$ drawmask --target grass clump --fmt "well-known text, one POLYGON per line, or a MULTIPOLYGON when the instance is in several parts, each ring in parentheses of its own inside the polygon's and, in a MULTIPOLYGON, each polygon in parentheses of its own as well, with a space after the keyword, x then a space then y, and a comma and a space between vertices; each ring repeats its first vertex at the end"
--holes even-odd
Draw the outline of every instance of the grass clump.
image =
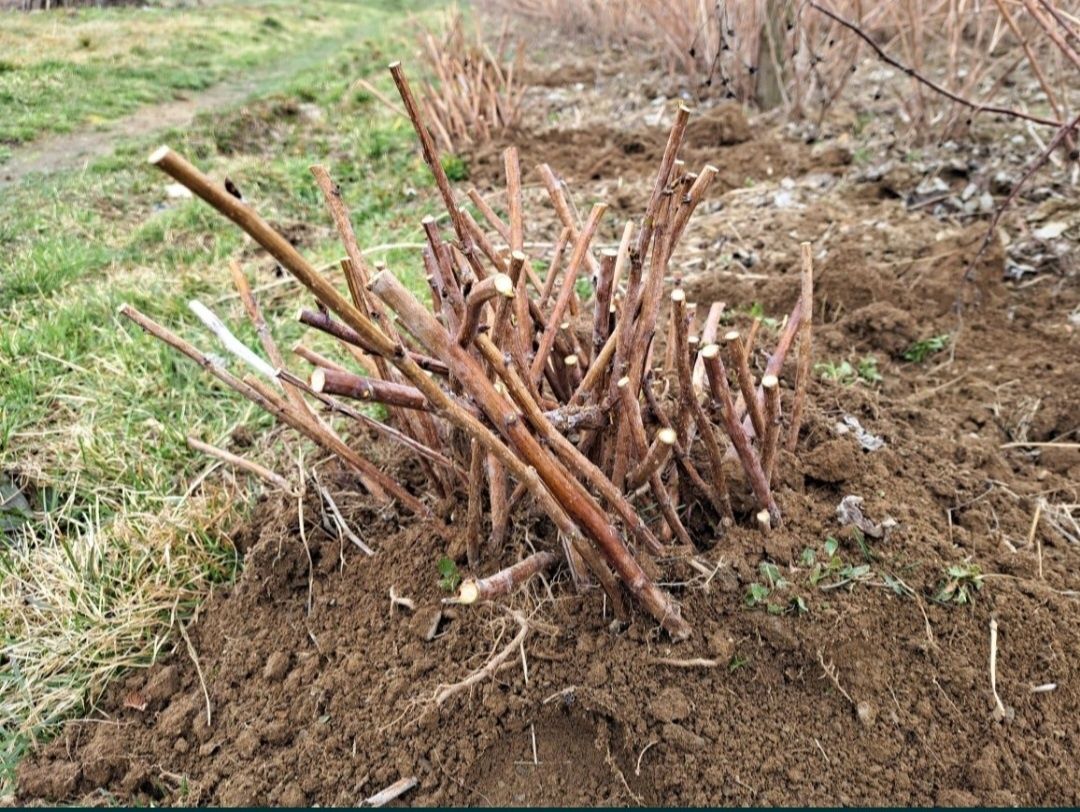
MULTIPOLYGON (((335 155, 334 172, 353 208, 355 229, 363 245, 388 247, 372 258, 397 266, 422 238, 418 222, 435 207, 430 181, 401 124, 387 115, 348 117, 347 89, 357 74, 379 71, 398 27, 379 7, 317 0, 321 20, 302 8, 274 0, 257 4, 227 3, 239 11, 238 37, 266 16, 268 7, 292 32, 295 13, 330 37, 364 24, 369 40, 358 40, 307 66, 244 107, 257 112, 269 105, 315 104, 321 115, 274 118, 273 138, 223 145, 220 130, 242 113, 226 112, 200 117, 190 129, 126 143, 82 171, 27 180, 6 189, 0 200, 0 417, 0 484, 12 483, 29 505, 29 521, 4 522, 0 537, 0 627, 6 659, 0 691, 0 797, 10 794, 14 768, 29 746, 54 731, 57 723, 90 707, 110 680, 125 669, 146 666, 173 644, 174 624, 186 618, 212 585, 233 580, 240 564, 228 530, 240 521, 260 484, 230 475, 206 477, 213 465, 186 447, 187 432, 226 448, 241 434, 257 438, 244 455, 278 469, 301 449, 268 430, 273 421, 202 374, 198 368, 119 323, 116 308, 127 301, 209 351, 217 348, 186 308, 190 298, 202 299, 252 345, 258 344, 228 280, 227 259, 239 256, 281 345, 287 348, 302 332, 293 322, 297 290, 277 277, 273 262, 250 250, 232 227, 193 200, 169 198, 165 181, 145 165, 144 157, 162 139, 193 156, 208 173, 229 177, 284 229, 312 224, 296 234, 301 250, 318 265, 336 262, 341 252, 308 170, 312 155, 335 155)), ((0 53, 17 68, 0 72, 0 127, 45 126, 33 108, 7 118, 4 78, 30 70, 75 71, 5 46, 48 15, 16 15, 0 34, 0 53)), ((177 54, 195 49, 205 17, 223 14, 217 6, 175 12, 177 54)), ((130 29, 94 34, 93 55, 116 56, 116 43, 130 29)), ((129 75, 120 69, 97 79, 120 97, 130 90, 129 75)), ((44 55, 75 36, 64 24, 38 44, 44 55)), ((116 10, 79 12, 75 23, 113 21, 116 10)), ((221 54, 209 51, 210 71, 224 70, 221 54)), ((78 87, 70 104, 86 103, 78 87)), ((325 350, 316 336, 304 340, 325 350)))

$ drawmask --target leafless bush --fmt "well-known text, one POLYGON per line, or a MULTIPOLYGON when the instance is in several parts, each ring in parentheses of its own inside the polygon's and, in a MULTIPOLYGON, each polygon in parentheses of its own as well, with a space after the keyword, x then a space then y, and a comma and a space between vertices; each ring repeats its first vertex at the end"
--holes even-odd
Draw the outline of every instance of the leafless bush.
POLYGON ((950 134, 967 125, 973 111, 993 107, 1005 84, 1016 80, 1025 70, 1040 84, 1049 112, 1041 123, 1060 126, 1068 120, 1067 90, 1080 66, 1080 23, 1074 10, 1055 0, 998 0, 968 3, 947 0, 719 0, 709 3, 687 0, 487 0, 502 13, 514 12, 610 47, 646 45, 660 54, 667 71, 685 76, 704 94, 715 93, 763 108, 784 107, 794 118, 821 118, 844 89, 867 50, 890 60, 900 75, 882 84, 881 93, 894 93, 914 133, 950 134))

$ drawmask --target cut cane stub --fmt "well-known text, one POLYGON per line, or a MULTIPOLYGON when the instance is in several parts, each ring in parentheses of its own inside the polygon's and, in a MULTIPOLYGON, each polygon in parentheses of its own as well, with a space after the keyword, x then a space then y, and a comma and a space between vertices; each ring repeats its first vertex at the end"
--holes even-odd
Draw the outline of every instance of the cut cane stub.
POLYGON ((764 389, 772 389, 777 387, 779 382, 777 376, 769 374, 762 377, 761 384, 764 389))
POLYGON ((657 438, 663 445, 672 446, 677 442, 677 432, 672 428, 666 427, 661 429, 657 433, 657 438))
POLYGON ((514 284, 511 278, 506 274, 500 273, 493 276, 495 289, 498 294, 507 298, 513 298, 515 294, 514 291, 514 284))
POLYGON ((168 146, 162 145, 151 154, 147 159, 149 164, 156 165, 160 163, 171 150, 168 146))
POLYGON ((763 509, 756 514, 756 519, 760 529, 763 533, 767 533, 770 531, 772 524, 770 513, 767 509, 763 509))
POLYGON ((471 579, 466 579, 460 586, 456 601, 462 604, 467 605, 475 603, 479 597, 479 590, 475 581, 471 579))

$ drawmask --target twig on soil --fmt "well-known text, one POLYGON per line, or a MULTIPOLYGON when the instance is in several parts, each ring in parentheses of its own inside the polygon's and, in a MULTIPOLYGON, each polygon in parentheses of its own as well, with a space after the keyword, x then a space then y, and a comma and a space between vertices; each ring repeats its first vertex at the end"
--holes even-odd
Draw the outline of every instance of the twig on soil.
POLYGON ((824 748, 818 739, 814 737, 814 742, 817 747, 818 748, 827 764, 831 762, 824 748))
POLYGON ((306 535, 304 514, 305 480, 305 471, 303 463, 303 453, 301 449, 298 453, 297 462, 301 487, 297 496, 298 512, 298 526, 300 538, 308 561, 308 583, 306 613, 310 617, 313 603, 314 565, 306 535))
POLYGON ((989 667, 991 688, 995 704, 995 708, 993 712, 993 718, 999 722, 1004 721, 1007 716, 1006 709, 997 691, 997 652, 998 624, 996 618, 990 618, 990 658, 989 667))
POLYGON ((658 743, 658 740, 652 740, 646 744, 639 754, 636 764, 635 771, 635 775, 640 777, 642 760, 644 755, 647 751, 658 743))
POLYGON ((544 705, 563 697, 574 695, 578 689, 578 686, 571 685, 552 694, 542 700, 541 704, 544 705))
POLYGON ((644 799, 633 791, 630 787, 622 771, 618 766, 611 752, 609 744, 606 749, 605 762, 620 780, 627 792, 636 804, 640 806, 646 806, 644 799))
POLYGON ((317 476, 314 476, 315 482, 320 494, 330 509, 339 531, 364 553, 369 556, 373 556, 374 552, 347 524, 329 490, 322 485, 317 476))
POLYGON ((1041 540, 1037 536, 1037 530, 1039 521, 1041 517, 1044 505, 1044 501, 1040 499, 1037 503, 1028 537, 1028 547, 1035 545, 1037 554, 1037 572, 1040 580, 1044 580, 1043 569, 1043 561, 1041 540))
POLYGON ((400 779, 376 794, 364 799, 363 804, 372 807, 380 807, 398 798, 413 788, 419 783, 416 777, 409 777, 400 779))
POLYGON ((820 665, 825 676, 848 701, 853 707, 857 707, 857 704, 851 696, 841 685, 839 679, 839 672, 834 662, 825 663, 824 654, 822 649, 818 649, 817 656, 820 665))
POLYGON ((204 442, 189 434, 186 438, 187 444, 194 449, 254 475, 288 494, 293 495, 292 486, 284 477, 259 464, 225 450, 204 442))
POLYGON ((1046 442, 1034 442, 1022 441, 1020 442, 1011 442, 999 445, 999 449, 1022 448, 1057 448, 1067 450, 1080 450, 1080 442, 1056 442, 1052 441, 1046 442))
POLYGON ((513 611, 512 616, 519 625, 519 631, 509 644, 497 653, 482 667, 475 671, 459 682, 442 688, 436 692, 434 699, 435 705, 441 705, 448 699, 460 692, 465 690, 491 676, 499 669, 506 660, 514 654, 516 649, 523 644, 531 628, 528 620, 521 612, 513 611))
POLYGON ((719 662, 713 659, 699 658, 686 659, 666 658, 654 658, 649 661, 656 665, 662 665, 680 668, 713 668, 718 666, 719 662))
POLYGON ((400 606, 409 610, 410 611, 416 611, 416 603, 411 599, 397 594, 395 587, 391 584, 389 591, 389 595, 391 610, 392 611, 394 606, 400 606))
POLYGON ((206 709, 206 720, 208 729, 211 725, 212 719, 212 707, 205 679, 198 655, 188 634, 184 623, 179 621, 178 626, 181 635, 185 642, 187 650, 194 664, 204 697, 206 709))

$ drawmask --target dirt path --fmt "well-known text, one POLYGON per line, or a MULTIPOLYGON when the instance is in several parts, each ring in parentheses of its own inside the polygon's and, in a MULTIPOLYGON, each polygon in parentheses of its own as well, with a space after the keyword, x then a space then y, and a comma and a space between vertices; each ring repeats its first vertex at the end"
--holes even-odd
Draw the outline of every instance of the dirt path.
POLYGON ((84 169, 93 160, 111 153, 118 141, 138 138, 191 123, 199 113, 230 108, 258 94, 268 93, 297 72, 326 59, 348 36, 316 42, 311 49, 287 57, 244 76, 212 86, 203 91, 140 108, 131 114, 94 129, 48 136, 15 149, 10 160, 0 166, 0 189, 19 182, 35 172, 49 174, 60 171, 84 169))

